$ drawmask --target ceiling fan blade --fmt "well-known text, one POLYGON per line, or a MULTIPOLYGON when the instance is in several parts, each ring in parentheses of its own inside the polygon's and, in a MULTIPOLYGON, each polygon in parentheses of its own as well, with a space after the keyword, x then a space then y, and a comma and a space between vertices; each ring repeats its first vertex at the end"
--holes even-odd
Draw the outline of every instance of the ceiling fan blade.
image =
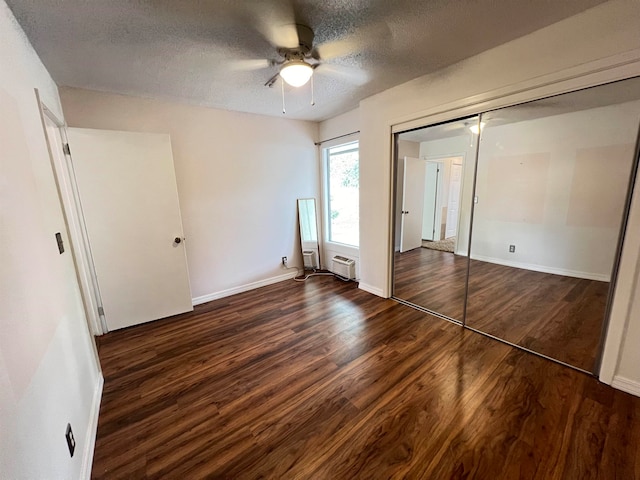
POLYGON ((369 49, 373 46, 382 42, 388 42, 392 36, 391 30, 386 22, 381 21, 358 29, 344 37, 340 39, 323 43, 317 46, 312 53, 314 57, 325 61, 360 53, 369 49))
POLYGON ((360 86, 364 85, 370 81, 371 77, 365 70, 358 68, 335 64, 322 63, 315 69, 318 73, 335 77, 339 77, 349 83, 360 86))
POLYGON ((255 29, 259 31, 267 41, 276 47, 293 48, 298 48, 299 41, 293 4, 290 0, 282 0, 267 2, 262 0, 256 2, 251 5, 251 18, 254 24, 255 29))
POLYGON ((271 44, 277 47, 281 47, 293 49, 298 47, 299 43, 298 34, 295 24, 274 25, 276 24, 268 25, 266 23, 260 31, 271 44))
POLYGON ((270 66, 274 65, 274 61, 267 59, 239 59, 228 62, 229 69, 233 71, 252 71, 270 67, 270 66))

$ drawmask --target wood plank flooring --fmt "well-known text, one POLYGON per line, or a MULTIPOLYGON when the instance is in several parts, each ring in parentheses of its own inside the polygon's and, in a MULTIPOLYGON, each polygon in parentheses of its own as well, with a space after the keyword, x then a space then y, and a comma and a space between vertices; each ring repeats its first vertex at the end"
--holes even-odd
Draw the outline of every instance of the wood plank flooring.
MULTIPOLYGON (((479 330, 588 371, 593 371, 603 321, 609 283, 550 274, 509 267, 472 259, 470 269, 469 294, 466 320, 468 325, 479 330)), ((397 255, 394 296, 462 321, 467 261, 465 257, 422 248, 397 255)))
POLYGON ((640 479, 640 399, 598 383, 595 379, 389 300, 381 299, 331 277, 313 277, 307 283, 284 282, 198 306, 194 312, 101 336, 99 350, 105 381, 92 476, 97 479, 133 478, 308 479, 454 479, 471 478, 494 479, 640 479))
POLYGON ((396 252, 394 259, 394 296, 462 322, 463 317, 467 270, 467 258, 452 253, 433 250, 425 248, 418 248, 402 253, 396 252))

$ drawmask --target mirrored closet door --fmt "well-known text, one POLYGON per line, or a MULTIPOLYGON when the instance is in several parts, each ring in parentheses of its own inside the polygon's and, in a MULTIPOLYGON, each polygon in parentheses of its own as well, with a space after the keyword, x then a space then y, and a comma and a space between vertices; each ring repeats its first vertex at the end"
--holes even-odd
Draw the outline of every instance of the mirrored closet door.
POLYGON ((425 309, 459 322, 463 321, 469 231, 476 151, 479 132, 479 116, 405 132, 396 136, 396 197, 393 296, 415 306, 425 309))
POLYGON ((466 327, 588 372, 596 372, 604 332, 631 190, 637 170, 637 144, 640 125, 640 77, 492 111, 475 117, 396 134, 396 183, 393 297, 414 306, 463 323, 466 327), (420 218, 419 229, 409 220, 415 211, 420 218))
POLYGON ((634 170, 640 115, 640 80, 632 79, 536 101, 483 114, 481 118, 482 129, 478 157, 473 218, 466 323, 469 327, 587 371, 593 371, 596 363, 612 277, 615 273, 619 239, 624 219, 631 176, 634 170))

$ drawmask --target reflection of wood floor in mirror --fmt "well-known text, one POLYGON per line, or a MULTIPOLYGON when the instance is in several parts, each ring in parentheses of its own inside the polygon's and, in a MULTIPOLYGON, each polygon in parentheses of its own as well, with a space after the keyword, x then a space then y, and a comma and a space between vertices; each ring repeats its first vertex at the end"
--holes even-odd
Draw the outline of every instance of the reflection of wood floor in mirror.
POLYGON ((457 320, 462 321, 464 302, 465 279, 467 266, 467 258, 452 253, 422 248, 417 248, 408 252, 395 254, 394 296, 457 320))
MULTIPOLYGON (((580 368, 592 371, 601 331, 608 289, 608 283, 537 272, 472 260, 466 321, 469 326, 580 368)), ((424 249, 417 249, 403 254, 396 254, 397 275, 395 296, 450 316, 446 311, 459 313, 461 319, 464 278, 466 270, 466 258, 446 253, 424 249), (447 283, 450 279, 453 286, 448 288, 447 283)))
POLYGON ((467 310, 467 324, 474 328, 591 372, 594 365, 604 315, 609 283, 531 271, 472 260, 470 271, 469 296, 467 310))

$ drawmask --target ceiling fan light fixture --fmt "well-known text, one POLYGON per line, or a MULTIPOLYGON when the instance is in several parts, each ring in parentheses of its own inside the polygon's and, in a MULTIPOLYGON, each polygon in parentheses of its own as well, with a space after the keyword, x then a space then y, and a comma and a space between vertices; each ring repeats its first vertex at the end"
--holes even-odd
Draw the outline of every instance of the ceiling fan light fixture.
POLYGON ((313 69, 311 65, 303 60, 290 60, 281 67, 280 75, 286 83, 294 87, 299 87, 305 85, 311 77, 313 73, 313 69))

